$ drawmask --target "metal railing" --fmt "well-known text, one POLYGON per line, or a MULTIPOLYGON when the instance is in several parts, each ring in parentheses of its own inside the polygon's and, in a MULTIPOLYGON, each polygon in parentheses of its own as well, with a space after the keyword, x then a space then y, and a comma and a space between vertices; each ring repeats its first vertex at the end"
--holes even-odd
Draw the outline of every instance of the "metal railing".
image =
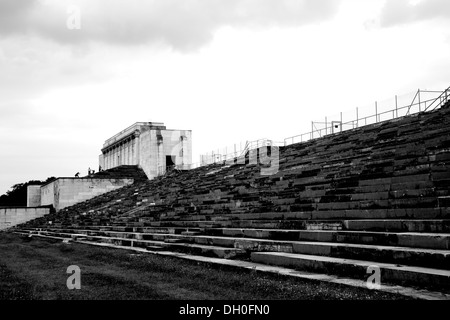
POLYGON ((433 102, 427 106, 426 106, 424 111, 428 111, 428 109, 433 110, 446 104, 450 99, 450 87, 449 87, 443 91, 435 100, 434 102, 433 102))
POLYGON ((329 121, 325 116, 325 122, 311 122, 311 131, 298 135, 286 138, 282 142, 278 142, 268 139, 260 139, 252 141, 247 141, 244 143, 234 144, 233 146, 215 150, 209 153, 200 155, 200 162, 189 164, 175 166, 176 169, 183 170, 189 170, 215 163, 220 163, 229 160, 245 156, 246 152, 265 146, 286 146, 291 144, 304 142, 325 136, 326 135, 353 129, 363 126, 380 122, 394 119, 424 111, 433 110, 442 106, 450 100, 450 86, 443 91, 417 90, 411 103, 402 107, 398 107, 398 103, 397 96, 395 96, 395 108, 382 112, 378 112, 378 103, 375 101, 375 114, 363 117, 359 117, 360 110, 356 107, 356 119, 344 122, 343 121, 342 111, 340 114, 340 119, 329 121), (436 97, 422 99, 424 94, 439 94, 440 94, 436 97), (325 125, 325 128, 317 128, 317 125, 325 125))
POLYGON ((282 142, 278 142, 268 139, 265 138, 252 141, 247 141, 220 149, 214 150, 208 153, 200 155, 200 163, 192 165, 195 167, 206 165, 214 163, 218 163, 237 158, 245 156, 246 152, 263 147, 268 146, 279 146, 285 144, 282 142))
POLYGON ((325 122, 311 122, 311 131, 298 135, 289 137, 284 139, 284 146, 296 143, 299 143, 322 137, 326 135, 353 129, 363 126, 371 124, 394 119, 423 111, 433 110, 445 104, 450 98, 450 87, 443 91, 418 90, 415 95, 410 104, 402 107, 398 107, 397 100, 397 95, 395 99, 395 108, 382 112, 378 112, 378 105, 375 101, 375 114, 363 117, 359 117, 359 109, 356 107, 356 119, 344 122, 342 118, 342 113, 340 113, 340 120, 330 121, 325 117, 325 122), (435 94, 439 93, 440 94, 436 97, 425 99, 421 99, 421 94, 435 94), (317 128, 317 125, 325 125, 325 128, 317 128))

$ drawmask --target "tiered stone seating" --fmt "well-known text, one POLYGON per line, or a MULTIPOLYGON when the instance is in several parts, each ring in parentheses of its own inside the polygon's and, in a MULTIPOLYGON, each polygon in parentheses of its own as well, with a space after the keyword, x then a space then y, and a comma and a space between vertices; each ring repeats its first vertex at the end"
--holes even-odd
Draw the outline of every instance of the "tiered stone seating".
POLYGON ((145 181, 148 179, 144 171, 135 165, 121 165, 108 170, 100 171, 90 175, 89 177, 96 178, 122 179, 123 178, 133 178, 136 183, 136 181, 140 182, 145 181))
POLYGON ((388 283, 435 288, 444 291, 450 290, 450 209, 449 205, 450 167, 450 107, 427 113, 423 113, 363 127, 280 149, 279 170, 275 175, 262 176, 260 164, 215 164, 188 171, 174 172, 150 181, 138 180, 132 185, 108 193, 20 226, 16 231, 87 242, 101 242, 125 246, 142 247, 152 251, 165 250, 225 258, 241 259, 361 279, 368 276, 367 267, 377 264, 382 270, 381 280, 388 283))

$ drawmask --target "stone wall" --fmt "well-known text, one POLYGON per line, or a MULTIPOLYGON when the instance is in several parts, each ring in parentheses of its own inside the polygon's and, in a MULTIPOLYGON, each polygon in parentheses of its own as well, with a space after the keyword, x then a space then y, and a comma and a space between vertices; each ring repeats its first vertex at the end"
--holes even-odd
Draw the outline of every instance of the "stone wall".
POLYGON ((41 192, 40 190, 41 186, 39 185, 29 185, 27 188, 27 207, 37 207, 41 205, 41 192))
POLYGON ((43 216, 50 213, 50 208, 0 208, 0 231, 5 229, 43 216))
POLYGON ((134 180, 126 178, 120 179, 107 179, 85 178, 58 178, 58 179, 41 187, 41 205, 52 205, 57 211, 80 202, 82 202, 102 194, 124 186, 132 184, 134 180))
POLYGON ((149 130, 141 133, 139 138, 140 142, 140 155, 139 162, 141 167, 149 178, 150 179, 165 173, 166 169, 166 156, 174 156, 175 165, 188 165, 192 163, 191 131, 187 130, 149 130))
MULTIPOLYGON (((192 163, 192 135, 190 130, 168 130, 163 132, 164 143, 163 147, 164 149, 164 155, 170 155, 175 156, 175 165, 188 165, 192 163)), ((164 159, 165 162, 165 156, 164 159)))
POLYGON ((143 169, 149 179, 164 174, 166 170, 166 156, 174 156, 176 165, 189 167, 192 162, 192 138, 190 130, 167 130, 163 124, 147 123, 138 123, 126 129, 115 136, 107 140, 103 146, 102 153, 99 157, 99 165, 106 170, 123 165, 137 165, 143 169))

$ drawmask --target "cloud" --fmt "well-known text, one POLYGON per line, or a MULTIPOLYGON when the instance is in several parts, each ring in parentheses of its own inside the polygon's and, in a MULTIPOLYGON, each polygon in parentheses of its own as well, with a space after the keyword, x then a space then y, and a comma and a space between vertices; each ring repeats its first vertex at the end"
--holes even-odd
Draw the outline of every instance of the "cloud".
POLYGON ((387 27, 427 20, 448 20, 450 17, 450 1, 446 0, 423 0, 419 1, 399 0, 393 1, 386 1, 385 5, 382 10, 380 20, 382 26, 387 27))
POLYGON ((81 86, 108 81, 114 74, 109 65, 110 61, 106 58, 111 56, 110 50, 103 48, 93 50, 86 46, 63 46, 52 41, 39 38, 20 36, 4 39, 0 39, 0 108, 2 103, 27 100, 33 99, 37 94, 42 95, 49 89, 76 85, 81 86), (84 47, 88 50, 80 50, 84 47))
POLYGON ((11 0, 5 0, 0 2, 0 30, 3 34, 7 34, 12 31, 19 32, 24 32, 27 26, 22 23, 27 19, 27 17, 34 8, 35 2, 32 0, 15 1, 11 0))
POLYGON ((29 119, 30 115, 34 112, 33 107, 29 104, 23 101, 15 101, 7 103, 0 102, 0 115, 1 113, 0 122, 0 130, 5 128, 14 123, 24 123, 26 119, 29 119))
POLYGON ((336 13, 341 1, 337 0, 173 0, 100 0, 96 1, 82 0, 45 0, 38 1, 26 0, 3 0, 0 4, 0 36, 8 36, 20 34, 33 34, 65 44, 76 44, 90 42, 101 42, 120 45, 155 43, 163 43, 177 50, 189 50, 198 48, 210 42, 216 30, 224 26, 246 27, 299 26, 328 19, 336 13), (80 7, 81 30, 68 30, 66 23, 71 13, 66 10, 71 4, 80 7))

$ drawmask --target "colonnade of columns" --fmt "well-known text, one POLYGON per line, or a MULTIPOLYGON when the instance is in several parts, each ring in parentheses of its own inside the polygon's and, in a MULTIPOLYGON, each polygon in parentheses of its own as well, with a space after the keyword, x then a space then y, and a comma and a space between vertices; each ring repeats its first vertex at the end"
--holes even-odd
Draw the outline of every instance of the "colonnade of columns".
POLYGON ((138 165, 138 148, 137 144, 139 143, 138 134, 134 133, 118 142, 111 145, 107 147, 102 150, 104 162, 104 170, 110 169, 117 166, 124 165, 138 165))

